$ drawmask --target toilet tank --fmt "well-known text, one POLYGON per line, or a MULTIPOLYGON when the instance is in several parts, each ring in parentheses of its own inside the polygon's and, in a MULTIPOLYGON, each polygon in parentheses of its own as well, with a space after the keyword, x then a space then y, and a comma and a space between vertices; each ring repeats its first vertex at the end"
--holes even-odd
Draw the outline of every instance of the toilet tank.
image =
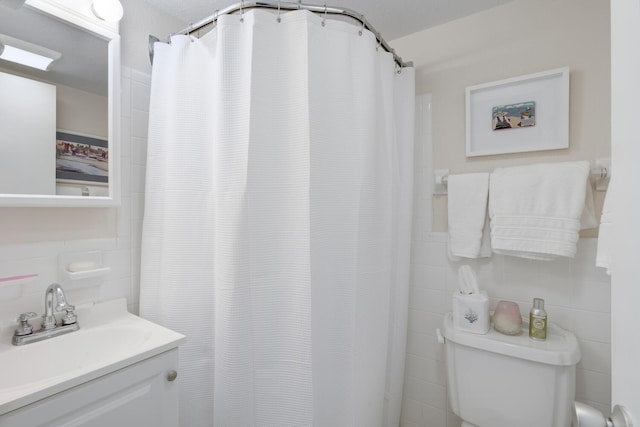
POLYGON ((536 341, 528 338, 528 324, 524 323, 522 334, 517 336, 504 335, 492 329, 484 336, 454 329, 451 312, 444 316, 443 325, 447 370, 447 382, 449 399, 452 410, 465 421, 483 427, 570 427, 575 393, 575 367, 580 359, 580 352, 575 335, 549 322, 547 341, 536 341))

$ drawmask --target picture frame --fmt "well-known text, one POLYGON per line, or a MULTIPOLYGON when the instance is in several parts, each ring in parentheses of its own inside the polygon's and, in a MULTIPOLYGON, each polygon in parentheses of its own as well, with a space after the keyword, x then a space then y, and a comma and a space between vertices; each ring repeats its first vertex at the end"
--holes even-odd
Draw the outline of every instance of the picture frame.
POLYGON ((466 156, 471 157, 548 150, 565 149, 569 147, 569 106, 570 72, 569 67, 555 69, 472 86, 466 88, 466 156), (507 116, 509 125, 497 124, 497 116, 507 116), (534 120, 530 120, 533 107, 534 120), (513 116, 521 113, 521 117, 513 116))
POLYGON ((108 186, 109 158, 108 140, 104 138, 71 132, 59 130, 56 133, 56 182, 63 183, 108 186))

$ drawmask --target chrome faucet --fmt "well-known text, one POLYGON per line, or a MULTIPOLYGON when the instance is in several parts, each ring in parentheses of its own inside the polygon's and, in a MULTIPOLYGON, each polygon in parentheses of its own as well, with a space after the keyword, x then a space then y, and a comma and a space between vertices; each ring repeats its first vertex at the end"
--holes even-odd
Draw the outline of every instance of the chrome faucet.
POLYGON ((67 302, 65 294, 62 288, 59 284, 55 283, 48 286, 45 292, 45 312, 43 316, 43 322, 40 330, 34 331, 28 320, 38 315, 33 312, 22 313, 17 320, 19 324, 13 335, 12 343, 15 345, 21 345, 39 341, 78 330, 79 326, 75 312, 74 314, 75 307, 67 302), (61 323, 59 326, 54 315, 54 311, 65 311, 66 312, 61 319, 61 323), (57 301, 54 306, 54 299, 57 301))
POLYGON ((47 330, 55 328, 57 324, 54 314, 54 310, 53 301, 55 296, 57 303, 54 309, 59 312, 65 310, 66 312, 62 319, 62 325, 67 325, 76 323, 77 317, 74 312, 75 306, 68 304, 66 300, 66 297, 62 288, 59 284, 55 283, 49 285, 45 292, 45 313, 43 316, 42 329, 47 330))

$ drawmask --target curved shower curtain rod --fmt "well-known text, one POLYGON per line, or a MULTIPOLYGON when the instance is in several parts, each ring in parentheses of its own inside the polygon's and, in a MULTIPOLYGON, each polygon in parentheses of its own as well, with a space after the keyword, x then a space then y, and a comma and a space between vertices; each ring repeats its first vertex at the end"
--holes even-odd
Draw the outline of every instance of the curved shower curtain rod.
MULTIPOLYGON (((308 10, 319 14, 342 15, 356 20, 366 29, 372 32, 375 36, 380 46, 393 55, 395 63, 401 68, 414 66, 412 62, 404 62, 395 52, 382 37, 365 18, 363 15, 349 9, 323 5, 302 4, 301 0, 296 3, 277 1, 244 1, 229 6, 198 22, 187 27, 167 37, 167 43, 172 35, 186 35, 194 33, 208 26, 216 23, 219 16, 234 13, 245 9, 258 8, 263 8, 281 10, 308 10)), ((149 54, 152 65, 154 50, 153 44, 161 40, 156 37, 149 34, 149 54)))

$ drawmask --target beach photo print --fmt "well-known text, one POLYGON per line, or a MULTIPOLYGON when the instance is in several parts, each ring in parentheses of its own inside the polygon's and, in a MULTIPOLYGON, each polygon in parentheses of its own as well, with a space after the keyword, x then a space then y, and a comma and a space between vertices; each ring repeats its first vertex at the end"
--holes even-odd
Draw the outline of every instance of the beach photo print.
POLYGON ((504 129, 521 128, 535 126, 535 118, 536 114, 535 109, 535 102, 531 101, 521 103, 496 106, 492 108, 492 129, 495 131, 504 129))

